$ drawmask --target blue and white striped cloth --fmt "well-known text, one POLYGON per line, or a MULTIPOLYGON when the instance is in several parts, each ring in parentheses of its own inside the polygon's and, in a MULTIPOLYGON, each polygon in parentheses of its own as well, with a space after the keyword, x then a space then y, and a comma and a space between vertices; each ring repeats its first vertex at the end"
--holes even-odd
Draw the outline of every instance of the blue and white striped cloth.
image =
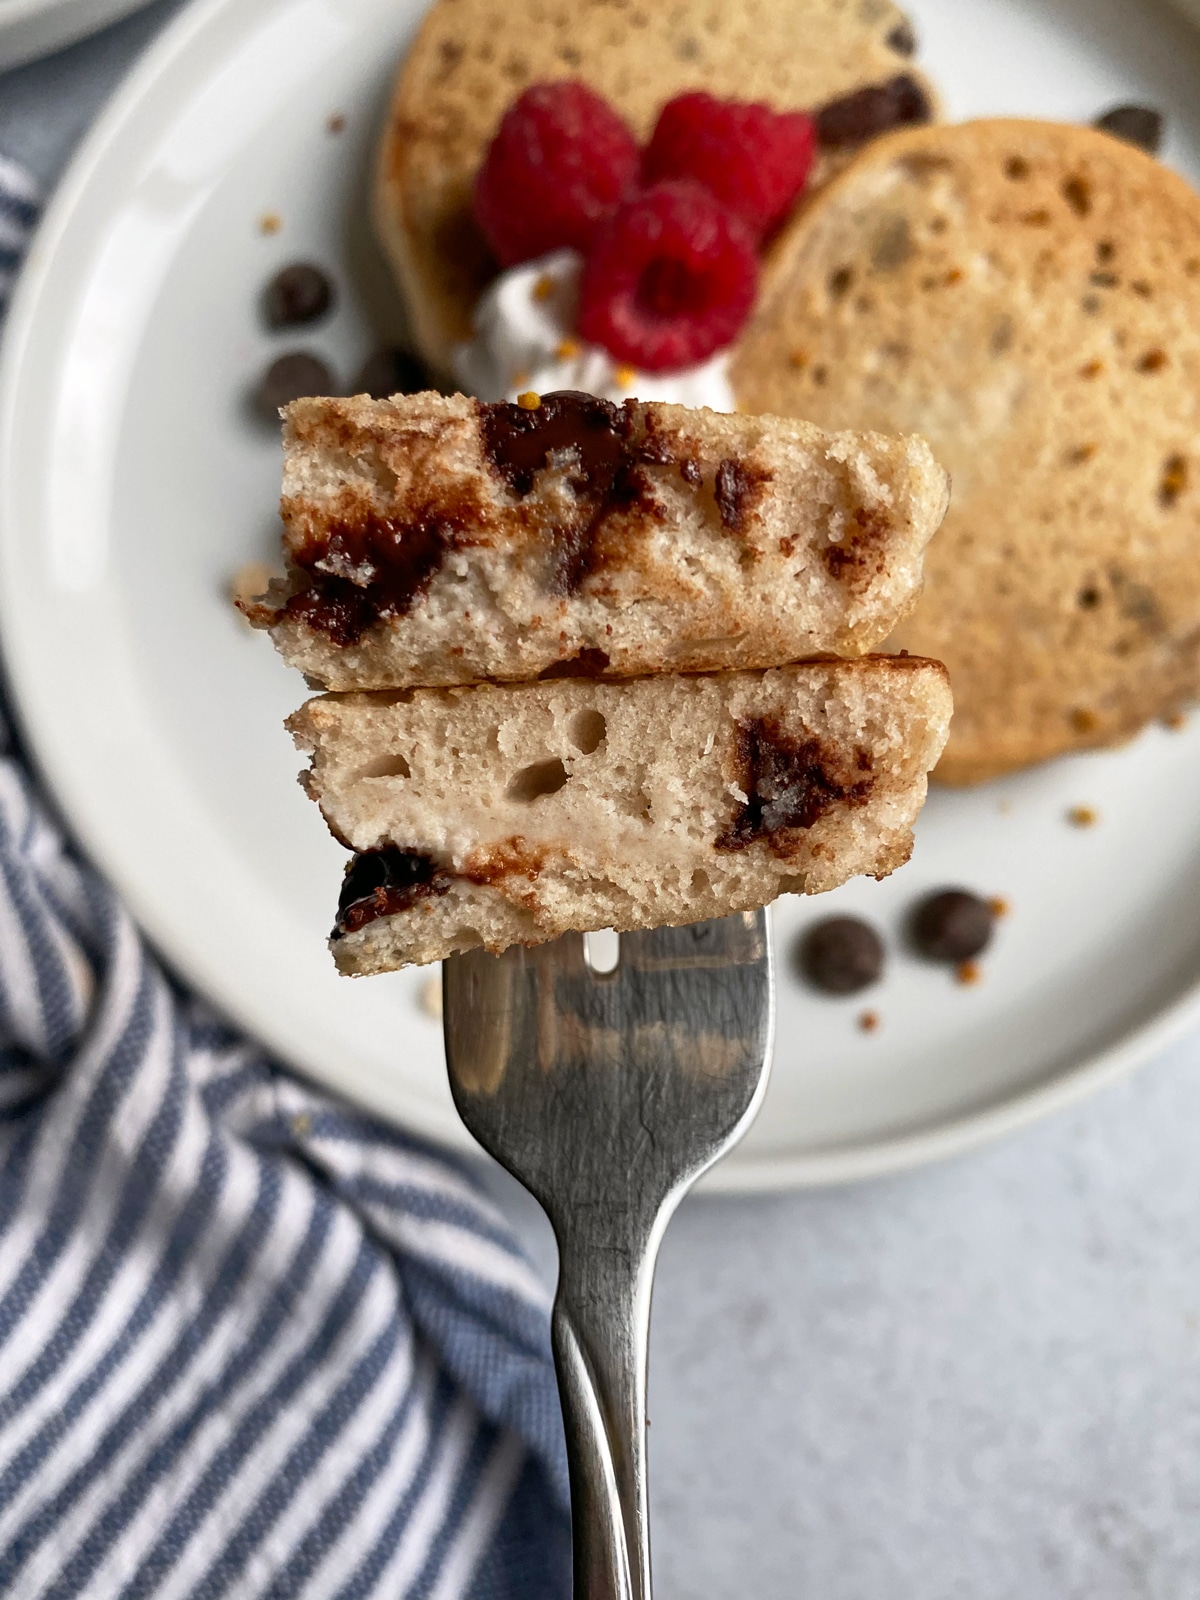
MULTIPOLYGON (((569 1591, 569 1524, 560 1417, 549 1354, 547 1293, 466 1168, 331 1101, 287 1075, 173 987, 148 953, 114 893, 70 849, 32 783, 0 711, 0 1596, 15 1600, 218 1598, 551 1600, 569 1591)), ((0 157, 0 311, 36 214, 36 191, 20 170, 0 157)))

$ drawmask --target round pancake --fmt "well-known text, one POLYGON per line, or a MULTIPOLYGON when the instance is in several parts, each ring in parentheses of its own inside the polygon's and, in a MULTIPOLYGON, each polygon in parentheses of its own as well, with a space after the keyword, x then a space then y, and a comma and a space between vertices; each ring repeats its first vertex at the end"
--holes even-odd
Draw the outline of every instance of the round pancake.
POLYGON ((891 0, 699 0, 481 0, 434 0, 401 71, 379 153, 374 204, 376 228, 408 301, 415 335, 424 357, 440 370, 448 370, 450 346, 469 337, 472 307, 496 269, 470 211, 474 177, 506 108, 534 81, 580 78, 610 100, 641 138, 648 137, 663 103, 684 90, 703 89, 723 97, 765 101, 780 110, 806 109, 905 70, 916 43, 910 24, 891 0))
POLYGON ((1195 696, 1200 685, 1200 199, 1179 177, 1142 152, 1092 128, 993 120, 895 133, 873 143, 788 226, 772 254, 758 308, 734 356, 733 381, 742 409, 796 415, 825 426, 922 433, 953 477, 950 511, 926 555, 924 594, 890 643, 947 663, 955 696, 955 720, 937 778, 956 785, 979 781, 1074 749, 1116 742, 1195 696))

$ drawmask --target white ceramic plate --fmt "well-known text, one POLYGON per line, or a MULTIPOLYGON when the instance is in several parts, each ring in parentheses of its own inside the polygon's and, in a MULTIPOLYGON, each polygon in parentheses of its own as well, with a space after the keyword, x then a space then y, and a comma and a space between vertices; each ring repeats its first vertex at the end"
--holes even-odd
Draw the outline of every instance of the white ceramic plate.
MULTIPOLYGON (((465 1145, 444 1081, 439 1028, 416 1005, 424 972, 353 983, 336 977, 324 945, 344 858, 294 781, 300 763, 280 725, 304 687, 230 611, 225 587, 239 564, 274 551, 278 441, 246 416, 245 393, 273 352, 301 341, 323 352, 347 379, 398 311, 362 223, 364 178, 390 75, 420 12, 418 0, 201 0, 177 20, 119 93, 67 176, 35 245, 7 330, 0 404, 0 621, 13 691, 38 760, 79 834, 169 960, 229 1014, 310 1075, 434 1139, 465 1145), (327 262, 344 290, 335 319, 304 341, 264 333, 256 297, 274 268, 300 256, 327 262), (260 230, 265 213, 283 219, 278 234, 260 230), (341 135, 327 130, 333 112, 348 118, 341 135)), ((822 901, 781 905, 779 1045, 772 1087, 757 1127, 709 1182, 729 1190, 824 1182, 884 1171, 963 1147, 1063 1102, 1151 1054, 1200 1014, 1200 720, 1182 733, 1154 729, 1125 751, 1069 761, 973 793, 934 795, 921 821, 913 864, 884 884, 857 883, 822 901), (896 933, 921 892, 955 882, 1008 898, 1013 908, 972 989, 903 955, 896 933), (893 940, 888 978, 864 999, 836 1003, 810 994, 788 975, 786 952, 801 926, 840 907, 875 917, 893 940), (1100 813, 1096 828, 1070 828, 1065 813, 1081 803, 1100 813), (882 1020, 870 1036, 856 1026, 867 1006, 882 1020)), ((928 65, 955 116, 1003 112, 1085 120, 1120 98, 1144 99, 1168 112, 1167 160, 1200 178, 1200 41, 1180 18, 1133 0, 924 0, 914 5, 928 65)))
POLYGON ((149 0, 0 0, 0 72, 42 56, 93 33, 140 8, 149 0))

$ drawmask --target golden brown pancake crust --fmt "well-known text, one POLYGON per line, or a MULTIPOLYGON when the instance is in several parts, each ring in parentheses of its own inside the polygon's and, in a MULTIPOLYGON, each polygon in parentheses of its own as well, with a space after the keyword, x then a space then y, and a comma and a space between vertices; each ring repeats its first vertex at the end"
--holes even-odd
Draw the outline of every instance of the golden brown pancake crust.
POLYGON ((760 304, 734 358, 734 385, 743 409, 801 416, 827 427, 920 432, 953 475, 951 510, 926 554, 924 595, 892 642, 947 662, 957 701, 950 742, 936 776, 948 783, 970 783, 1074 749, 1117 742, 1198 692, 1200 673, 1200 198, 1176 175, 1139 150, 1091 128, 995 120, 892 134, 867 149, 783 234, 771 259, 760 304))

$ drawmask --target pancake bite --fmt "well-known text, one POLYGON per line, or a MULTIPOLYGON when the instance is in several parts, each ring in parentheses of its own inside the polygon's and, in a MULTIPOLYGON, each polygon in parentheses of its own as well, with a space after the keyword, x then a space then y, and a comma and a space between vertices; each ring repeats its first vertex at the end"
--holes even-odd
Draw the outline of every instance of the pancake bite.
POLYGON ((614 676, 774 665, 815 654, 860 655, 875 647, 913 605, 920 585, 922 555, 946 508, 947 478, 921 439, 825 433, 805 423, 632 402, 619 406, 577 393, 528 398, 525 406, 425 394, 390 399, 301 400, 287 410, 282 511, 288 576, 265 601, 244 607, 254 624, 269 628, 284 658, 321 686, 335 690, 400 688, 569 675, 614 676))
POLYGON ((335 835, 352 851, 330 947, 341 971, 359 976, 474 948, 539 943, 571 930, 634 929, 689 922, 757 907, 784 892, 818 893, 863 873, 882 877, 907 860, 929 772, 944 745, 951 706, 944 668, 915 658, 871 657, 851 662, 806 663, 760 673, 664 674, 612 684, 577 681, 326 697, 309 702, 288 724, 299 746, 313 755, 304 783, 335 835))

